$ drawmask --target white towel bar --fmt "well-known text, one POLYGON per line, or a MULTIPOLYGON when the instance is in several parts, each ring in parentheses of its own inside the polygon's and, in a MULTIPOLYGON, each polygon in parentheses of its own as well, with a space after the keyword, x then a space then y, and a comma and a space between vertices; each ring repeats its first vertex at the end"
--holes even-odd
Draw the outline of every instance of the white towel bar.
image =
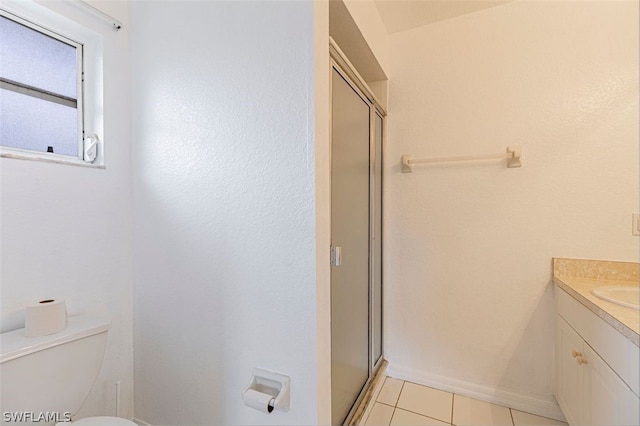
POLYGON ((464 156, 452 157, 430 158, 424 158, 414 159, 409 153, 401 156, 402 173, 412 173, 412 165, 419 164, 457 162, 507 159, 507 167, 510 168, 522 167, 522 148, 518 145, 506 147, 506 153, 487 155, 464 156))

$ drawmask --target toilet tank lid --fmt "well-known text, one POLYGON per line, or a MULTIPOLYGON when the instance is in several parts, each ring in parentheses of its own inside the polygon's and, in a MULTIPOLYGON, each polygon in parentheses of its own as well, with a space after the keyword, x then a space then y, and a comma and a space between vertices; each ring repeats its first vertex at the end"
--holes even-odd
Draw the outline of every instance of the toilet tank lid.
POLYGON ((135 422, 119 417, 100 416, 98 417, 91 417, 85 418, 69 423, 57 423, 56 426, 68 425, 72 426, 77 425, 110 426, 138 426, 135 422))
POLYGON ((0 364, 26 355, 97 334, 108 331, 110 326, 110 321, 106 319, 82 315, 68 318, 66 328, 58 333, 37 337, 25 337, 25 329, 23 328, 7 332, 0 334, 0 364))

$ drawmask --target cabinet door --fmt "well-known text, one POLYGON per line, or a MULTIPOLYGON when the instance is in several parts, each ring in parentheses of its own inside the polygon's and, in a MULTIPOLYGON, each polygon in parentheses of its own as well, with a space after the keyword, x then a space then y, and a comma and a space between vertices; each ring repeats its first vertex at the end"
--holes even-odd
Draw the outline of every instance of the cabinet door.
POLYGON ((585 344, 583 359, 587 364, 583 364, 584 370, 584 425, 629 425, 638 423, 633 423, 632 402, 636 398, 628 387, 616 374, 589 346, 585 344))
POLYGON ((582 390, 582 365, 578 364, 576 354, 582 354, 583 346, 583 341, 577 333, 559 316, 557 316, 556 335, 556 398, 567 420, 570 425, 580 425, 585 424, 580 417, 580 410, 582 390))

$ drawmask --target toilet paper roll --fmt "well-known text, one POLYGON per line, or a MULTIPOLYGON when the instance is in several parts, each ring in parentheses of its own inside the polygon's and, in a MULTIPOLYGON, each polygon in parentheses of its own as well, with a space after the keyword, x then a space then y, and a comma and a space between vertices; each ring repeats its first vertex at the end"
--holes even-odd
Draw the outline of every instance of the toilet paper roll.
POLYGON ((245 405, 265 413, 270 413, 273 411, 274 403, 274 396, 260 392, 253 389, 249 389, 244 392, 243 399, 245 405))
POLYGON ((66 305, 64 300, 50 299, 45 299, 33 304, 26 306, 25 337, 38 337, 56 333, 66 328, 67 324, 67 318, 66 305))

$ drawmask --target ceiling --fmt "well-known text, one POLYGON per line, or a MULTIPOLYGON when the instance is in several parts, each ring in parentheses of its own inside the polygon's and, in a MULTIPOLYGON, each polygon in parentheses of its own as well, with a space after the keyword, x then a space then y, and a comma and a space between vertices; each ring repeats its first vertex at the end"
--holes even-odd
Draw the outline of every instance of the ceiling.
POLYGON ((469 13, 503 4, 513 0, 374 0, 380 15, 387 29, 390 34, 402 31, 469 13))

